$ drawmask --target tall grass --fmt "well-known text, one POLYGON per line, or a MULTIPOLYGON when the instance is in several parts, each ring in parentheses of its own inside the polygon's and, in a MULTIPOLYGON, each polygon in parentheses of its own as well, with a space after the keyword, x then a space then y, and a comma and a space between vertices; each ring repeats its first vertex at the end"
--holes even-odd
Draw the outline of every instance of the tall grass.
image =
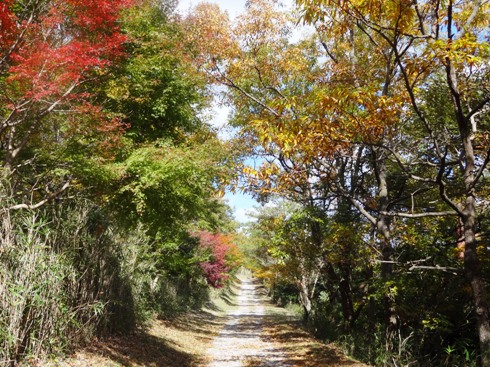
POLYGON ((136 325, 135 306, 133 308, 132 285, 122 267, 124 257, 119 249, 121 244, 116 242, 109 226, 94 206, 87 202, 77 202, 70 206, 52 207, 44 211, 15 211, 3 210, 0 214, 0 366, 9 366, 45 355, 61 353, 89 340, 97 333, 131 330, 136 325))
POLYGON ((48 356, 66 352, 91 340, 95 334, 126 333, 155 316, 172 317, 180 312, 199 307, 208 299, 208 288, 197 266, 189 263, 187 273, 174 273, 165 268, 165 257, 158 256, 158 249, 141 226, 127 230, 112 222, 109 215, 89 201, 74 200, 69 204, 53 205, 37 211, 0 211, 0 366, 12 366, 48 356))
POLYGON ((0 244, 0 365, 14 365, 16 361, 46 353, 55 353, 65 349, 71 342, 91 333, 85 328, 97 318, 104 306, 100 300, 95 299, 74 305, 73 301, 76 297, 74 291, 79 281, 79 274, 64 254, 57 251, 50 246, 51 229, 33 213, 22 213, 14 217, 7 211, 3 211, 1 221, 0 244))

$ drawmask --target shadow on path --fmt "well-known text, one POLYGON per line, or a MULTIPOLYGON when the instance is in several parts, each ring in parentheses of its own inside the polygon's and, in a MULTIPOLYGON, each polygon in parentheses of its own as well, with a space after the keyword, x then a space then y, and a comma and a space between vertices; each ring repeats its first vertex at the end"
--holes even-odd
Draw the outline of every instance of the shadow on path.
MULTIPOLYGON (((316 339, 308 332, 304 328, 301 322, 290 314, 284 309, 275 306, 269 302, 266 306, 266 315, 263 320, 263 337, 278 346, 285 355, 288 366, 295 367, 368 367, 367 365, 347 358, 337 347, 322 343, 316 339)), ((249 364, 244 367, 255 367, 262 366, 261 364, 249 364)))
POLYGON ((236 290, 232 289, 222 294, 221 305, 214 310, 210 307, 206 310, 187 314, 169 321, 155 320, 148 329, 128 336, 114 337, 104 341, 95 342, 72 357, 62 361, 37 365, 45 367, 277 367, 368 367, 368 366, 348 359, 335 347, 318 342, 302 328, 300 322, 287 311, 270 303, 264 287, 256 280, 244 278, 236 290))

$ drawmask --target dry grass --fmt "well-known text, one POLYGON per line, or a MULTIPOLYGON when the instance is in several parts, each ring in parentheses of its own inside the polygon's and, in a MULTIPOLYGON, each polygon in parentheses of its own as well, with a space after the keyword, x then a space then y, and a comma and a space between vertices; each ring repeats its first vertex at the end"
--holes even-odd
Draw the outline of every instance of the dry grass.
POLYGON ((268 315, 264 322, 264 336, 276 344, 285 355, 289 366, 294 367, 367 367, 367 365, 352 360, 346 357, 339 349, 332 345, 323 344, 316 340, 302 328, 301 324, 297 321, 288 320, 282 315, 268 315))
POLYGON ((149 328, 128 336, 113 337, 106 340, 95 341, 88 347, 78 351, 68 358, 38 364, 39 366, 54 367, 201 367, 206 366, 208 362, 207 351, 215 337, 226 322, 226 312, 235 306, 236 286, 232 286, 229 290, 214 293, 213 302, 209 303, 207 308, 198 312, 192 312, 172 320, 154 320, 149 328))
POLYGON ((83 350, 79 351, 73 356, 62 361, 51 362, 48 366, 67 367, 158 367, 164 366, 173 367, 197 367, 206 365, 206 351, 223 322, 220 317, 204 311, 197 313, 193 313, 172 321, 155 320, 149 330, 136 333, 130 336, 116 337, 103 341, 98 341, 83 350))

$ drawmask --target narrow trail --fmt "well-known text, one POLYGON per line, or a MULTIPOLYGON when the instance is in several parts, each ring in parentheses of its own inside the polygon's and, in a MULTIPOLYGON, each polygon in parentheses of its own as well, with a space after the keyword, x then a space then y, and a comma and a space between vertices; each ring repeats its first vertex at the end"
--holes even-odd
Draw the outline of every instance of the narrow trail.
POLYGON ((236 301, 238 307, 229 313, 229 319, 214 341, 212 348, 208 351, 209 355, 212 360, 208 367, 243 367, 251 365, 282 367, 288 367, 291 365, 286 362, 286 356, 283 351, 270 341, 264 340, 263 335, 264 318, 266 315, 266 309, 264 305, 264 301, 257 293, 257 286, 251 279, 245 279, 240 285, 236 301))

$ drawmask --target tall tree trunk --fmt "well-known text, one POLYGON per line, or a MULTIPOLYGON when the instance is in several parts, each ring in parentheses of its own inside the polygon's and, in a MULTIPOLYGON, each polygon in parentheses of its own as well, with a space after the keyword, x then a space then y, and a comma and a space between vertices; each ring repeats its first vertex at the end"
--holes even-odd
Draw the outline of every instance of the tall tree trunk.
POLYGON ((490 366, 490 334, 489 311, 486 296, 485 282, 482 277, 480 262, 477 253, 477 241, 475 235, 475 218, 472 208, 473 203, 469 204, 467 199, 465 213, 467 213, 464 219, 465 235, 464 270, 466 277, 471 285, 473 296, 473 300, 476 314, 477 332, 478 330, 482 366, 486 367, 490 366))
POLYGON ((464 238, 465 242, 464 263, 464 272, 466 277, 471 285, 476 316, 477 330, 478 331, 482 366, 486 367, 490 366, 490 334, 489 311, 486 294, 485 283, 481 273, 481 266, 477 251, 478 242, 476 238, 476 200, 474 192, 474 162, 475 158, 470 135, 468 131, 463 141, 466 162, 465 173, 466 200, 463 212, 464 238))
POLYGON ((350 279, 350 266, 341 266, 341 278, 339 284, 339 291, 341 299, 344 319, 344 331, 349 332, 354 320, 354 305, 353 305, 351 288, 350 279))
MULTIPOLYGON (((390 218, 380 213, 377 218, 376 225, 377 232, 381 237, 380 247, 382 256, 381 275, 385 282, 389 281, 392 277, 393 271, 393 249, 391 243, 390 218)), ((378 186, 378 211, 381 213, 389 211, 389 195, 387 179, 387 173, 385 153, 382 149, 374 149, 374 164, 378 186)), ((394 352, 394 345, 393 343, 398 327, 395 302, 391 295, 387 294, 384 297, 384 306, 386 314, 386 350, 391 353, 394 352)))
POLYGON ((299 287, 300 289, 299 294, 300 302, 303 308, 304 313, 303 316, 303 322, 305 325, 308 323, 312 308, 312 304, 310 296, 309 281, 308 276, 304 274, 303 273, 299 282, 299 287))
MULTIPOLYGON (((484 280, 481 273, 481 266, 477 251, 476 227, 477 217, 475 190, 476 179, 475 172, 475 154, 473 146, 473 135, 475 127, 470 119, 465 116, 465 111, 463 105, 463 99, 460 92, 458 84, 458 78, 455 67, 450 59, 446 57, 446 77, 453 104, 455 116, 457 121, 462 144, 462 160, 461 164, 465 190, 465 202, 461 217, 463 222, 464 230, 465 249, 464 256, 464 273, 471 286, 475 311, 481 358, 481 365, 484 367, 490 367, 490 332, 489 311, 484 280)), ((452 26, 450 21, 448 28, 448 39, 452 42, 453 37, 452 33, 452 26)), ((452 6, 452 2, 450 2, 450 10, 452 6)))

